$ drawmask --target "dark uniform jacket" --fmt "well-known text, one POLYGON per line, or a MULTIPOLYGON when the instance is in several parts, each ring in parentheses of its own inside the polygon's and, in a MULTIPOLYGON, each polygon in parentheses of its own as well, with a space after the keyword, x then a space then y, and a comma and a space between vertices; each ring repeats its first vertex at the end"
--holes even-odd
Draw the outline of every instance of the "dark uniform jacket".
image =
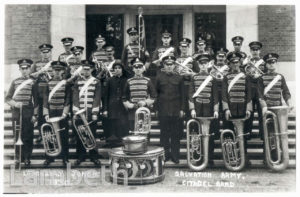
POLYGON ((211 76, 206 72, 202 72, 193 76, 189 90, 189 100, 195 104, 195 108, 197 116, 202 117, 212 117, 214 112, 219 110, 218 104, 219 104, 218 96, 217 81, 214 79, 208 83, 204 89, 202 91, 196 98, 192 98, 194 94, 199 87, 205 80, 208 76, 211 76))
POLYGON ((69 113, 71 96, 70 85, 67 83, 63 84, 53 95, 50 100, 49 102, 49 99, 50 93, 61 80, 57 80, 53 79, 48 82, 48 83, 45 90, 43 98, 44 113, 42 114, 47 115, 47 114, 51 117, 62 116, 63 113, 67 114, 69 113))
POLYGON ((127 112, 123 104, 122 100, 122 96, 123 90, 127 81, 127 76, 126 78, 123 74, 121 77, 114 76, 107 81, 107 85, 105 89, 105 93, 104 98, 105 96, 104 103, 104 111, 108 111, 108 118, 113 119, 118 119, 127 118, 127 112))
POLYGON ((244 75, 237 80, 237 81, 232 87, 230 91, 228 93, 228 87, 231 82, 235 77, 235 76, 239 74, 238 72, 229 72, 224 78, 224 82, 222 87, 222 91, 223 109, 224 111, 228 109, 230 110, 233 119, 234 118, 238 118, 245 117, 246 113, 246 111, 252 111, 251 93, 251 89, 249 83, 249 77, 244 75))
POLYGON ((268 107, 277 106, 281 106, 282 104, 282 96, 285 101, 286 101, 290 99, 291 97, 291 95, 285 80, 284 76, 275 72, 273 73, 267 73, 265 74, 260 78, 258 83, 260 95, 264 98, 268 107), (275 84, 267 93, 268 94, 264 95, 264 90, 268 85, 268 84, 272 82, 273 80, 277 75, 280 75, 281 77, 275 84))
POLYGON ((171 73, 167 74, 166 72, 160 72, 157 76, 156 80, 157 102, 157 109, 159 113, 159 116, 164 117, 168 116, 179 117, 180 113, 180 110, 184 110, 184 86, 183 79, 181 76, 171 73))
MULTIPOLYGON (((59 61, 67 63, 66 60, 66 58, 72 54, 72 52, 70 51, 66 51, 68 52, 65 52, 60 55, 59 54, 58 61, 59 61)), ((75 61, 75 57, 72 57, 68 59, 68 63, 76 62, 75 61)))
MULTIPOLYGON (((23 118, 30 118, 33 116, 34 112, 34 108, 38 109, 37 108, 38 98, 37 85, 36 81, 33 80, 28 84, 21 89, 14 99, 13 96, 18 86, 22 84, 22 83, 30 78, 21 77, 12 81, 12 82, 5 98, 6 103, 7 102, 13 99, 16 102, 22 102, 23 108, 23 118)), ((17 121, 20 117, 19 109, 15 108, 12 108, 12 119, 17 121)))

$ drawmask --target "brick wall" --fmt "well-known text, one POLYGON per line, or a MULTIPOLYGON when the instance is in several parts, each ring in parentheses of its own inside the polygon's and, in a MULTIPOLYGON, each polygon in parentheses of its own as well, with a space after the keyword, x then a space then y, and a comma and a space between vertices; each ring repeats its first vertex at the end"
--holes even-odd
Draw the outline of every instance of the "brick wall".
POLYGON ((50 30, 50 5, 6 5, 5 10, 5 64, 15 64, 19 58, 30 58, 35 61, 39 59, 39 53, 38 46, 43 43, 50 43, 51 39, 50 30))
POLYGON ((266 54, 268 52, 277 52, 280 56, 280 61, 285 61, 289 62, 291 61, 295 61, 295 6, 291 5, 278 5, 274 6, 270 5, 262 5, 258 7, 258 29, 259 39, 263 44, 262 55, 266 54))

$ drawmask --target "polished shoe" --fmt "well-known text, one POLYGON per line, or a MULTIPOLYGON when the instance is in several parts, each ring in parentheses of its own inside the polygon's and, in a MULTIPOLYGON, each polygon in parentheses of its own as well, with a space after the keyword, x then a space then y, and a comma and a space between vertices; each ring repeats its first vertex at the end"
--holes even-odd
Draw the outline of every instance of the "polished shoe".
POLYGON ((80 159, 77 159, 74 164, 75 166, 79 166, 81 163, 82 162, 84 161, 80 159))
POLYGON ((37 136, 39 137, 34 141, 38 144, 40 144, 42 141, 42 137, 41 136, 37 136))
POLYGON ((98 159, 91 159, 90 161, 94 163, 95 165, 100 166, 101 164, 100 160, 98 159))
POLYGON ((176 164, 179 164, 179 159, 175 158, 171 158, 171 161, 176 164))
POLYGON ((31 161, 27 159, 27 160, 24 161, 26 167, 29 167, 31 163, 31 161))
POLYGON ((49 164, 53 161, 51 161, 47 159, 47 160, 44 161, 43 165, 46 166, 51 165, 49 164))

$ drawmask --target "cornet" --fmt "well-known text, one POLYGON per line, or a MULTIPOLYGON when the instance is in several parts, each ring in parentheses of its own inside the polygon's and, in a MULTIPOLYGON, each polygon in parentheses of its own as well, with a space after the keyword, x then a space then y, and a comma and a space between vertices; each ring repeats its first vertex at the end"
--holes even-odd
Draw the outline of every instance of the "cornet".
POLYGON ((267 166, 271 169, 275 171, 282 171, 287 168, 289 162, 288 143, 287 122, 288 124, 288 112, 289 106, 277 106, 275 107, 268 107, 268 111, 263 115, 264 137, 265 155, 267 166), (272 128, 274 129, 269 129, 272 128))
POLYGON ((64 128, 60 129, 59 122, 61 119, 61 117, 53 117, 47 122, 49 123, 44 123, 41 127, 41 131, 43 142, 44 147, 46 155, 50 156, 51 157, 55 157, 59 155, 61 153, 62 147, 59 131, 66 129, 64 128))
POLYGON ((187 67, 187 66, 180 63, 176 61, 175 64, 174 72, 180 75, 194 75, 196 74, 192 69, 187 67))
POLYGON ((73 121, 73 125, 85 149, 88 150, 94 149, 96 146, 96 141, 94 136, 89 126, 90 123, 88 123, 86 118, 84 114, 85 114, 85 109, 82 109, 80 110, 74 114, 73 121), (83 123, 84 124, 78 125, 76 122, 76 118, 78 115, 83 123))
POLYGON ((208 163, 209 147, 209 138, 210 136, 209 131, 209 127, 210 123, 213 118, 214 117, 198 117, 197 120, 193 119, 192 119, 187 122, 187 133, 186 131, 187 139, 187 161, 189 168, 195 171, 199 171, 203 170, 207 167, 208 163), (192 128, 192 124, 197 125, 197 129, 193 130, 192 128))
POLYGON ((226 168, 231 171, 240 171, 244 168, 245 164, 246 156, 245 157, 244 139, 244 135, 248 135, 243 133, 244 127, 244 120, 247 118, 240 118, 238 119, 231 119, 232 122, 234 126, 234 131, 227 129, 222 131, 221 134, 220 138, 223 156, 224 163, 226 168))

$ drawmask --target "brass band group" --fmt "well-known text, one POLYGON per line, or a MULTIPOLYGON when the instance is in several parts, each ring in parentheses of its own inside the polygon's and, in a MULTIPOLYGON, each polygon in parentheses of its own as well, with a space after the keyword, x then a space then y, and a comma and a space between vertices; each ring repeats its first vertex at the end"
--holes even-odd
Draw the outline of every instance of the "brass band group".
POLYGON ((41 44, 39 48, 41 53, 41 60, 36 62, 26 58, 17 61, 22 76, 13 80, 5 98, 6 102, 11 106, 15 143, 16 164, 24 163, 30 167, 33 148, 34 125, 37 125, 40 135, 36 142, 44 144, 45 160, 43 164, 47 166, 57 158, 61 158, 65 166, 69 160, 69 141, 76 143, 76 160, 74 165, 78 166, 88 158, 97 166, 101 165, 96 140, 105 141, 108 147, 122 146, 122 138, 129 135, 131 130, 137 132, 140 128, 150 141, 151 114, 159 119, 160 143, 164 150, 164 160, 178 164, 180 157, 180 141, 186 133, 187 147, 187 166, 196 171, 203 170, 208 166, 214 165, 214 139, 220 139, 225 167, 232 171, 237 171, 251 165, 247 156, 247 142, 251 137, 255 111, 258 115, 260 135, 264 142, 265 164, 273 170, 284 170, 288 164, 287 116, 291 107, 291 96, 284 77, 275 71, 279 55, 272 51, 261 57, 262 42, 257 41, 249 42, 250 55, 240 51, 244 40, 242 36, 232 37, 234 51, 229 52, 225 47, 213 50, 201 36, 194 41, 183 37, 178 46, 171 46, 172 34, 167 31, 162 32, 162 44, 152 52, 147 51, 141 37, 139 28, 133 27, 127 30, 131 42, 124 46, 121 59, 115 59, 115 46, 107 45, 104 37, 100 35, 95 38, 96 49, 88 59, 82 59, 84 47, 74 45, 75 40, 69 36, 61 40, 65 51, 54 61, 51 56, 51 51, 55 50, 51 44, 41 44), (187 54, 192 42, 196 43, 197 49, 194 54, 187 54), (69 139, 69 128, 74 133, 74 139, 69 139), (96 132, 102 124, 103 136, 96 132))

